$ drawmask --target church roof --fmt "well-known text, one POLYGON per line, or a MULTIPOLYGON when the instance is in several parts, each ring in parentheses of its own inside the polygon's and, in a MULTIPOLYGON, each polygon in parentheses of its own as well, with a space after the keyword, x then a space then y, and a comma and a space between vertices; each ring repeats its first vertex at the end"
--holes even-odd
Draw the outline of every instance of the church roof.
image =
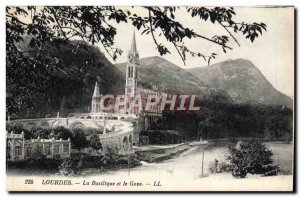
POLYGON ((95 86, 94 90, 93 97, 101 97, 99 86, 97 80, 95 86))

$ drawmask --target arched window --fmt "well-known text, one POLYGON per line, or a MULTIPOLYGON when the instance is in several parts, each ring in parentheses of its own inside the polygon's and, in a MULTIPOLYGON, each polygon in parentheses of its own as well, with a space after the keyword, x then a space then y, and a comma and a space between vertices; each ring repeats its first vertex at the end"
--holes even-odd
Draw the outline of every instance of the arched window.
POLYGON ((132 75, 131 75, 133 79, 134 75, 134 68, 132 66, 132 75))
POLYGON ((128 75, 128 78, 130 78, 130 66, 128 66, 128 73, 127 71, 128 75))
POLYGON ((50 153, 50 146, 46 146, 45 149, 45 155, 50 155, 51 151, 50 153))
POLYGON ((130 78, 132 78, 133 77, 132 72, 133 68, 134 67, 130 66, 130 78))
POLYGON ((15 154, 16 156, 20 156, 22 154, 21 151, 21 147, 20 146, 16 146, 15 149, 15 154))

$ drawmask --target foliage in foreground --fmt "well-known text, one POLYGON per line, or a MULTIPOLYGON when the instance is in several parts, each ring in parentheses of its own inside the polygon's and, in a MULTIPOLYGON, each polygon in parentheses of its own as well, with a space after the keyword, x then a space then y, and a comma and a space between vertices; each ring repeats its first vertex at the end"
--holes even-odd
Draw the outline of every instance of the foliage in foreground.
POLYGON ((101 153, 101 154, 94 156, 79 153, 75 154, 73 154, 71 158, 64 159, 59 167, 59 174, 67 176, 73 176, 84 175, 84 170, 89 169, 97 169, 101 171, 105 169, 123 168, 128 167, 134 167, 141 164, 140 163, 140 162, 135 154, 127 155, 120 155, 113 149, 108 148, 108 149, 101 153))
MULTIPOLYGON (((202 59, 209 64, 212 58, 214 60, 217 54, 208 52, 196 51, 190 48, 185 44, 185 40, 202 40, 219 47, 218 51, 226 53, 227 50, 234 49, 230 41, 240 45, 236 34, 239 34, 252 42, 262 35, 266 28, 266 24, 259 22, 249 23, 241 21, 236 21, 236 13, 234 8, 216 7, 212 8, 200 7, 140 7, 141 10, 146 13, 145 17, 140 10, 132 14, 127 8, 118 8, 111 6, 48 6, 38 7, 34 6, 20 7, 6 6, 6 55, 7 95, 6 110, 8 114, 20 113, 25 109, 33 107, 36 97, 40 97, 51 102, 51 95, 47 94, 57 84, 61 84, 62 80, 57 77, 59 75, 66 78, 71 77, 65 73, 70 64, 66 63, 66 58, 62 58, 58 55, 52 56, 51 53, 53 50, 48 51, 49 45, 57 49, 67 44, 71 40, 79 40, 92 44, 99 44, 113 60, 122 55, 123 51, 115 45, 115 37, 118 33, 116 28, 118 23, 129 23, 143 35, 152 38, 157 50, 161 56, 171 53, 173 51, 177 52, 184 63, 188 56, 197 57, 202 59), (193 30, 185 26, 179 22, 179 8, 191 19, 198 19, 198 20, 223 29, 227 33, 215 35, 213 34, 207 36, 193 30), (161 43, 158 37, 162 38, 165 42, 171 44, 173 50, 161 43), (25 45, 25 47, 20 47, 20 45, 25 45)), ((92 57, 78 68, 73 70, 74 73, 79 74, 85 73, 87 65, 96 63, 92 57)), ((76 54, 83 49, 80 45, 75 45, 71 50, 72 54, 76 54)), ((93 76, 93 81, 97 80, 93 76)), ((62 110, 65 105, 61 105, 62 110)))
POLYGON ((106 151, 101 153, 98 155, 91 155, 83 153, 76 153, 72 154, 70 158, 46 158, 42 155, 37 155, 31 159, 20 161, 7 161, 7 171, 15 171, 15 170, 26 173, 26 172, 37 173, 57 173, 61 175, 68 176, 77 176, 86 175, 90 171, 94 172, 97 171, 102 171, 106 169, 126 168, 130 167, 131 168, 140 165, 140 161, 136 154, 126 155, 120 155, 113 149, 107 149, 106 151))
POLYGON ((245 178, 248 173, 253 174, 259 174, 265 176, 273 176, 278 174, 279 168, 278 166, 273 164, 273 159, 271 158, 273 154, 272 151, 267 148, 265 144, 254 140, 247 142, 240 141, 236 147, 229 147, 229 152, 230 154, 227 159, 230 161, 232 175, 237 178, 245 178))

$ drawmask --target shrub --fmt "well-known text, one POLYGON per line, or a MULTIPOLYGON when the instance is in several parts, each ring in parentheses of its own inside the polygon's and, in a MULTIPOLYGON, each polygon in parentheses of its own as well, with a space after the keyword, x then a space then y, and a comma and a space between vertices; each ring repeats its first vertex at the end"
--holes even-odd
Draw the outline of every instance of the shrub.
POLYGON ((111 167, 116 166, 119 162, 120 157, 119 154, 118 154, 116 149, 109 148, 105 148, 107 149, 102 153, 101 157, 102 155, 102 162, 104 166, 111 167))
POLYGON ((71 140, 72 148, 76 149, 80 151, 81 149, 86 148, 89 146, 89 143, 86 137, 86 136, 83 131, 79 129, 77 129, 73 130, 73 131, 71 140))
POLYGON ((72 175, 76 174, 74 173, 73 164, 73 160, 69 159, 65 159, 59 167, 59 174, 67 176, 72 175))
POLYGON ((245 178, 248 173, 253 174, 259 174, 265 176, 277 175, 279 169, 277 165, 273 165, 272 155, 273 155, 272 151, 268 149, 265 145, 257 141, 253 140, 249 142, 245 142, 239 141, 236 147, 229 147, 229 152, 230 154, 228 158, 227 158, 230 162, 233 176, 239 178, 245 178))
POLYGON ((78 160, 76 159, 71 158, 67 158, 66 160, 65 158, 59 167, 59 174, 62 175, 69 176, 80 175, 82 171, 84 165, 83 164, 82 158, 78 160))
POLYGON ((221 162, 219 166, 220 172, 231 172, 232 171, 232 167, 230 163, 226 162, 221 162))
POLYGON ((94 134, 90 137, 89 142, 89 146, 95 150, 97 151, 101 149, 102 149, 102 145, 100 141, 99 135, 98 134, 94 134))
POLYGON ((232 165, 230 163, 226 162, 223 162, 225 161, 219 163, 218 161, 217 164, 215 160, 213 163, 212 161, 209 165, 209 169, 210 173, 214 174, 215 173, 230 172, 232 171, 232 165))

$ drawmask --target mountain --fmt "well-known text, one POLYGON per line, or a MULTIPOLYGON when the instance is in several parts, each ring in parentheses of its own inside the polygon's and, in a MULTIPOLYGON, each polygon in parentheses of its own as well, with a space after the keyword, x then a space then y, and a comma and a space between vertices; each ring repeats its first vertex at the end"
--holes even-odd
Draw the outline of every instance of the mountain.
MULTIPOLYGON (((69 41, 58 47, 53 46, 44 42, 45 56, 50 59, 60 59, 63 69, 56 69, 51 72, 52 80, 45 81, 44 89, 38 93, 32 93, 28 96, 31 101, 33 106, 29 109, 26 105, 15 116, 30 118, 43 117, 47 116, 52 117, 59 111, 66 111, 62 115, 75 112, 90 112, 91 101, 96 81, 98 81, 101 94, 124 94, 125 79, 123 76, 121 71, 112 64, 98 48, 81 41, 69 41)), ((39 52, 34 48, 29 48, 28 44, 24 43, 20 48, 25 51, 31 51, 26 55, 30 57, 35 56, 39 52)), ((7 91, 14 89, 7 85, 7 86, 7 91)), ((15 86, 19 84, 11 84, 15 86)))
MULTIPOLYGON (((140 64, 138 68, 138 74, 139 82, 142 86, 147 87, 151 87, 157 85, 160 90, 163 91, 175 94, 186 93, 191 93, 199 95, 208 94, 209 92, 209 88, 206 83, 205 83, 192 74, 176 65, 160 57, 154 56, 155 57, 140 58, 140 64)), ((115 66, 122 71, 124 79, 126 72, 126 63, 115 64, 115 66)))
POLYGON ((281 105, 292 106, 293 102, 291 98, 283 94, 274 88, 272 85, 257 68, 253 64, 251 61, 243 59, 236 59, 222 62, 208 66, 189 69, 185 70, 192 74, 200 80, 213 87, 226 91, 233 100, 238 103, 258 103, 270 105, 281 105))

